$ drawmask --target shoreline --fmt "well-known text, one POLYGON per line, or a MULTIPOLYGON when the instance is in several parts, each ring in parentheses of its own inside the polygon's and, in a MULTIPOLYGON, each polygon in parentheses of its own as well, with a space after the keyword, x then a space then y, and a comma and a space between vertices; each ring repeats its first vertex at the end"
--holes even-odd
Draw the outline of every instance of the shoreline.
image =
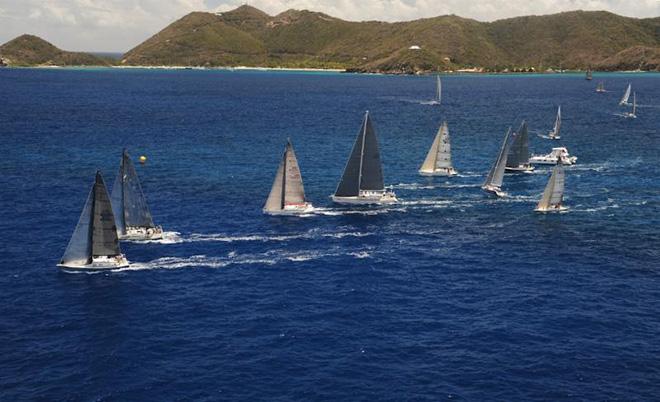
MULTIPOLYGON (((2 66, 0 70, 5 69, 52 69, 73 70, 98 69, 139 70, 178 70, 215 71, 238 71, 283 72, 304 72, 370 75, 399 76, 419 76, 442 75, 482 76, 489 75, 505 76, 522 75, 569 75, 584 74, 586 71, 578 70, 550 71, 522 72, 493 72, 477 71, 464 69, 451 71, 431 72, 421 72, 412 74, 404 73, 376 71, 372 72, 354 71, 347 69, 299 68, 291 67, 271 67, 233 66, 211 67, 189 66, 172 66, 162 65, 158 66, 94 65, 65 66, 53 65, 36 65, 34 66, 2 66)), ((615 71, 594 71, 595 74, 660 74, 658 71, 631 70, 619 70, 615 71)))

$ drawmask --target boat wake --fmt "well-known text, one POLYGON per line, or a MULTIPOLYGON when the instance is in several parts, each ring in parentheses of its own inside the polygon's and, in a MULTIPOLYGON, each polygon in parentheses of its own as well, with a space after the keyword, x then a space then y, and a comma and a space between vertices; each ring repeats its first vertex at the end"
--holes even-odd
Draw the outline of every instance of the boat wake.
POLYGON ((292 252, 284 250, 270 250, 264 253, 246 254, 240 254, 234 251, 230 252, 224 256, 219 256, 195 255, 187 257, 163 257, 147 262, 139 262, 133 263, 128 267, 110 271, 116 273, 132 271, 163 269, 206 268, 222 268, 237 265, 265 265, 269 266, 284 263, 293 263, 317 260, 330 257, 336 257, 351 256, 356 259, 372 258, 373 249, 367 248, 349 252, 344 251, 339 248, 334 249, 325 251, 311 250, 304 250, 292 252))
POLYGON ((181 241, 186 242, 222 242, 226 243, 241 242, 283 242, 295 240, 310 240, 327 238, 334 239, 341 239, 347 237, 366 237, 376 234, 372 232, 359 232, 355 231, 335 232, 323 232, 317 229, 312 229, 304 233, 284 235, 251 235, 233 236, 225 234, 200 234, 194 233, 181 241))
MULTIPOLYGON (((375 215, 386 214, 392 212, 406 212, 406 209, 404 208, 394 206, 390 207, 385 207, 381 206, 376 208, 370 209, 351 209, 329 208, 315 208, 313 212, 315 214, 329 216, 356 215, 363 215, 370 216, 375 215)), ((398 204, 401 205, 402 201, 398 204)))
POLYGON ((417 183, 400 183, 398 184, 390 186, 395 189, 416 190, 426 190, 438 188, 436 186, 432 185, 428 185, 417 183))

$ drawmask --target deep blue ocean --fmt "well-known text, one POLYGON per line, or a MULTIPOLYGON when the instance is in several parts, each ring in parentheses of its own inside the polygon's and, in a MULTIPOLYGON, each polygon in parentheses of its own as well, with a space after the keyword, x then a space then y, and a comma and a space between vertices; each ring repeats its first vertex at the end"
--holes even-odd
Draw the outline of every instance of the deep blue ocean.
POLYGON ((0 71, 0 230, 2 234, 0 289, 0 399, 55 401, 389 401, 658 400, 660 385, 660 74, 596 74, 590 83, 580 75, 443 76, 443 106, 425 105, 435 95, 435 77, 402 77, 320 73, 83 69, 4 69, 0 71), (111 187, 125 146, 134 158, 147 155, 148 163, 136 166, 155 221, 171 234, 162 242, 121 244, 132 267, 102 274, 64 273, 56 267, 77 222, 98 167, 111 187), (506 199, 489 198, 479 188, 498 151, 508 126, 517 127, 524 118, 530 125, 532 151, 545 154, 554 146, 566 146, 579 162, 567 170, 566 213, 541 215, 533 212, 551 171, 505 176, 506 199), (373 210, 333 206, 331 200, 366 109, 370 111, 379 139, 385 179, 402 201, 399 205, 373 210), (288 136, 299 159, 307 195, 319 211, 306 217, 267 217, 261 212, 288 136), (442 120, 448 121, 458 178, 423 178, 416 174, 442 120), (638 95, 638 119, 623 119, 617 103, 629 81, 638 95), (557 106, 563 107, 562 141, 554 142, 538 137, 552 128, 557 106), (594 92, 597 81, 604 80, 608 93, 594 92))

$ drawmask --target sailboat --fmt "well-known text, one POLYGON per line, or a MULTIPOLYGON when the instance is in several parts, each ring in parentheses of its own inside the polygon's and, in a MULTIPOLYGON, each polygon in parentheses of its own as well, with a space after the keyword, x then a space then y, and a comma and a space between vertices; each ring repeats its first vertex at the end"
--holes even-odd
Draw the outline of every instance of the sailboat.
POLYGON ((94 184, 89 194, 81 215, 64 254, 58 266, 71 269, 94 270, 113 269, 126 267, 130 264, 120 250, 118 235, 110 200, 105 184, 100 172, 97 170, 94 184))
POLYGON ((547 184, 541 199, 535 209, 536 212, 558 212, 568 209, 562 205, 565 181, 565 171, 562 164, 557 164, 553 169, 551 176, 547 184))
POLYGON ((346 165, 341 179, 335 193, 332 197, 333 201, 340 204, 390 204, 398 202, 395 193, 384 188, 382 168, 376 134, 368 112, 366 112, 363 122, 346 165))
POLYGON ((624 94, 619 103, 619 105, 624 106, 629 106, 630 104, 628 103, 631 92, 631 85, 630 82, 624 94))
POLYGON ((592 79, 592 73, 591 69, 588 69, 586 73, 586 75, 585 79, 589 81, 593 80, 592 79))
POLYGON ((633 92, 633 96, 632 111, 630 112, 624 113, 624 117, 629 118, 636 118, 636 94, 637 93, 633 92))
POLYGON ((506 171, 511 172, 529 172, 535 169, 530 162, 530 155, 527 123, 523 121, 518 131, 513 134, 513 141, 510 149, 509 150, 506 166, 506 171))
POLYGON ((605 93, 606 91, 604 86, 604 82, 602 81, 600 81, 597 86, 596 91, 598 93, 605 93))
POLYGON ((501 188, 503 181, 505 169, 507 162, 510 145, 511 145, 509 140, 511 133, 511 128, 509 128, 506 134, 498 156, 495 162, 491 168, 483 185, 482 184, 482 189, 499 197, 503 197, 507 194, 501 190, 501 188))
POLYGON ((163 235, 162 227, 155 225, 144 195, 141 186, 136 170, 126 149, 124 149, 122 155, 119 171, 114 183, 111 197, 119 238, 123 240, 152 240, 161 239, 163 235))
POLYGON ((453 168, 451 158, 451 151, 450 140, 447 122, 443 122, 442 126, 439 129, 424 161, 419 171, 419 174, 425 176, 453 176, 457 174, 457 171, 453 168))
POLYGON ((288 140, 274 180, 269 196, 263 209, 263 213, 271 215, 294 215, 310 212, 313 208, 311 203, 306 202, 302 178, 296 156, 290 140, 288 140))
POLYGON ((442 94, 442 88, 440 76, 436 76, 436 102, 439 106, 441 104, 442 94))
POLYGON ((561 120, 561 106, 559 106, 558 109, 556 118, 553 130, 548 133, 548 137, 551 139, 555 140, 559 140, 561 137, 560 138, 561 120))

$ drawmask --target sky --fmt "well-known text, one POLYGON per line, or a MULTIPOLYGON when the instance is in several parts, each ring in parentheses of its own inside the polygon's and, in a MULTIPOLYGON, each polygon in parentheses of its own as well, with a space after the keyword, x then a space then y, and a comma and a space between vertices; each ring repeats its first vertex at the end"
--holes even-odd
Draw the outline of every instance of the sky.
MULTIPOLYGON (((24 33, 37 35, 66 50, 81 51, 126 52, 173 22, 191 11, 226 11, 245 4, 243 0, 6 0, 0 0, 0 44, 24 33)), ((247 3, 272 15, 291 8, 318 11, 343 19, 356 21, 365 20, 400 21, 451 14, 483 21, 489 21, 523 15, 539 15, 580 9, 585 10, 604 10, 631 17, 643 18, 660 16, 660 0, 252 0, 247 3)))

